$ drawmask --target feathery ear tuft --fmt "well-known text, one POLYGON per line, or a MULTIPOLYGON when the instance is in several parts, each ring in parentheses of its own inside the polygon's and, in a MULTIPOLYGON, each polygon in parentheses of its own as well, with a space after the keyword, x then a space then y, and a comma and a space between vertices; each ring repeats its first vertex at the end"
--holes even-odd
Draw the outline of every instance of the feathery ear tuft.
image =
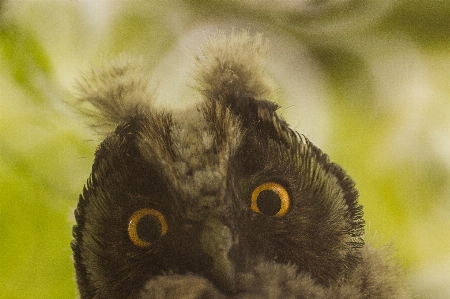
POLYGON ((194 77, 197 82, 197 87, 203 94, 206 98, 228 102, 230 99, 243 98, 253 98, 257 99, 266 98, 273 90, 271 81, 265 70, 264 61, 267 49, 263 41, 262 35, 251 36, 247 31, 242 31, 238 33, 234 32, 228 36, 221 31, 211 37, 208 43, 202 48, 201 55, 196 57, 196 65, 197 69, 194 77))
POLYGON ((148 91, 148 79, 140 62, 123 56, 120 56, 110 62, 104 62, 98 67, 92 68, 91 71, 83 76, 82 80, 77 82, 77 88, 79 92, 77 107, 84 113, 94 119, 92 126, 96 131, 102 131, 107 127, 109 131, 114 128, 117 124, 124 120, 144 114, 150 107, 153 98, 152 94, 148 91))

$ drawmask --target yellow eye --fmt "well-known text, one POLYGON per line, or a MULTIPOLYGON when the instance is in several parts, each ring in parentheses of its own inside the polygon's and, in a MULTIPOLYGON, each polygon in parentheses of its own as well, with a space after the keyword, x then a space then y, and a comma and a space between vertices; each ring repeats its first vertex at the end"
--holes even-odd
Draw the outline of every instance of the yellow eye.
POLYGON ((151 245, 151 243, 155 241, 160 237, 166 234, 168 229, 168 225, 164 216, 162 213, 156 210, 147 208, 143 208, 135 212, 130 218, 128 226, 128 235, 130 239, 136 246, 143 247, 147 247, 151 245))
POLYGON ((288 193, 286 189, 281 185, 277 183, 273 182, 267 182, 260 185, 252 191, 251 202, 251 207, 252 211, 269 216, 281 217, 286 214, 289 208, 290 204, 290 198, 288 193))

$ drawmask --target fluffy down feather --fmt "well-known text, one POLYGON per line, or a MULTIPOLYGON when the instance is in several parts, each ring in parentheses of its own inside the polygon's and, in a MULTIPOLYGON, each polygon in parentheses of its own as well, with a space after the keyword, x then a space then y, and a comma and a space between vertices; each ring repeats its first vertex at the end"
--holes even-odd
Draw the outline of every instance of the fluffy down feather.
POLYGON ((260 264, 248 273, 241 273, 238 279, 239 291, 238 295, 225 295, 205 278, 193 275, 171 275, 161 276, 148 282, 141 293, 139 299, 204 299, 208 298, 227 299, 362 299, 378 299, 382 298, 395 299, 403 299, 410 298, 402 273, 389 255, 389 249, 381 251, 368 247, 362 250, 363 262, 346 278, 327 286, 323 286, 312 279, 308 273, 301 272, 293 265, 283 265, 271 262, 265 262, 260 264))
MULTIPOLYGON (((152 105, 153 97, 147 86, 148 78, 139 62, 122 57, 87 74, 79 85, 79 108, 94 117, 94 128, 110 132, 97 150, 91 176, 80 198, 75 215, 77 223, 73 230, 74 239, 72 245, 81 299, 141 299, 160 298, 195 299, 218 298, 262 299, 313 298, 322 299, 409 298, 400 270, 385 249, 376 250, 363 244, 364 224, 362 209, 353 181, 340 166, 329 161, 329 157, 303 136, 294 131, 276 112, 278 106, 267 100, 273 89, 264 67, 265 47, 261 35, 253 37, 245 31, 228 35, 220 33, 214 35, 196 59, 196 87, 203 99, 198 106, 182 112, 159 111, 152 105), (283 216, 253 210, 252 191, 268 182, 284 188, 289 197, 289 207, 283 216), (151 216, 144 229, 129 235, 133 214, 143 208, 158 212, 159 218, 151 216), (135 236, 149 239, 148 246, 136 245, 135 236), (162 220, 167 228, 162 232, 162 220)), ((273 194, 265 199, 281 205, 273 194)))

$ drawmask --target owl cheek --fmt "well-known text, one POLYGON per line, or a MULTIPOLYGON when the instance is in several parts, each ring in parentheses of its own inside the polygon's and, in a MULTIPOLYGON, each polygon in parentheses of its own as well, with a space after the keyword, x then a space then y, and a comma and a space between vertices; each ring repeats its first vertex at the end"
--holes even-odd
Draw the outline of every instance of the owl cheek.
POLYGON ((280 256, 280 251, 284 251, 286 245, 285 241, 292 239, 293 233, 287 225, 286 218, 270 217, 256 213, 252 213, 249 217, 249 221, 240 230, 240 242, 239 246, 240 250, 237 254, 243 255, 244 259, 252 261, 265 260, 277 260, 280 256))

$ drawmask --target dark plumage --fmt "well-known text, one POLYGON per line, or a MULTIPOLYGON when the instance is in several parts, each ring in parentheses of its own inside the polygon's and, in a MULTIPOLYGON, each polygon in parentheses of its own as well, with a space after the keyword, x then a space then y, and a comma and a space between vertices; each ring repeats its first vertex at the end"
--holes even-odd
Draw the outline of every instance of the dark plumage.
POLYGON ((80 107, 90 106, 89 114, 96 116, 95 126, 103 131, 114 128, 100 145, 96 153, 91 175, 78 203, 72 244, 77 278, 81 298, 370 298, 406 298, 406 292, 397 276, 397 268, 380 253, 363 244, 364 225, 362 208, 357 202, 358 194, 351 179, 340 166, 329 161, 328 156, 301 135, 291 130, 286 122, 277 115, 277 105, 264 99, 270 95, 271 88, 262 66, 264 51, 260 36, 252 37, 244 32, 228 36, 217 34, 197 59, 196 81, 203 101, 189 110, 181 112, 160 111, 152 106, 152 96, 146 86, 147 78, 142 68, 122 57, 86 76, 80 86, 80 107))

